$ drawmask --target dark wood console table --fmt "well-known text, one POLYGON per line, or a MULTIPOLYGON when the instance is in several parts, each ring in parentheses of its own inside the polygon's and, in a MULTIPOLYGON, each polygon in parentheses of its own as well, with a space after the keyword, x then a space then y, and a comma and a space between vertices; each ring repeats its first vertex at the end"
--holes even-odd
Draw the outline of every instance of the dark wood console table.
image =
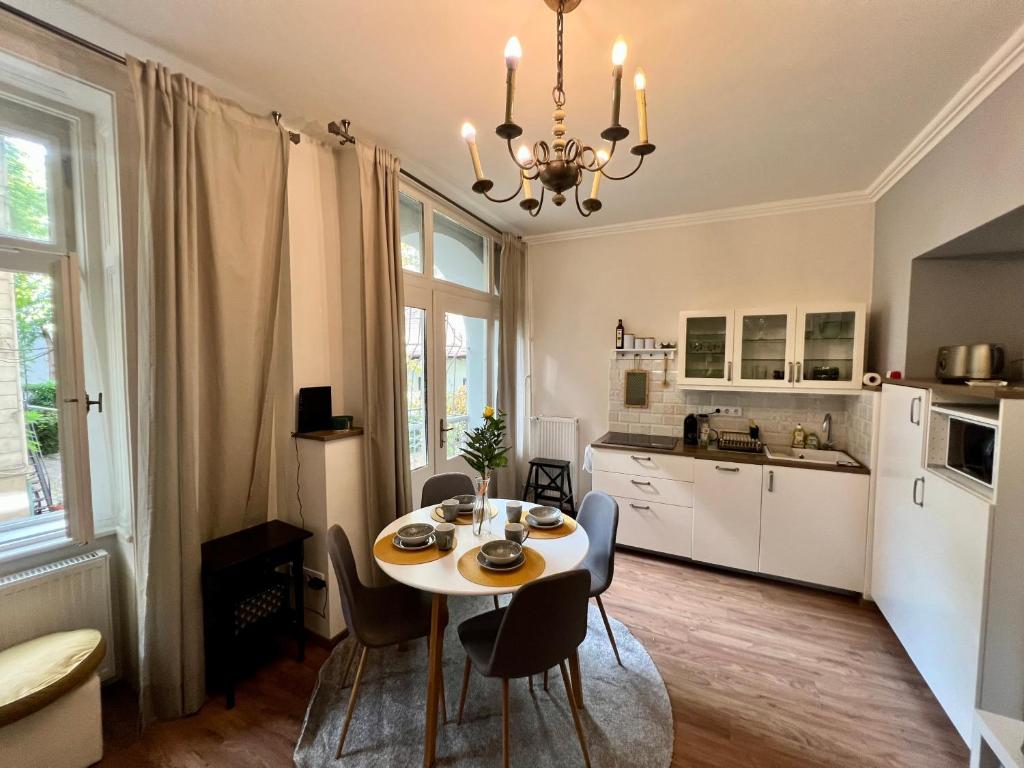
POLYGON ((202 577, 207 667, 225 685, 227 709, 234 707, 239 653, 263 630, 283 625, 295 631, 299 660, 304 660, 303 543, 313 533, 276 519, 202 544, 202 577), (287 573, 279 568, 288 565, 287 573))

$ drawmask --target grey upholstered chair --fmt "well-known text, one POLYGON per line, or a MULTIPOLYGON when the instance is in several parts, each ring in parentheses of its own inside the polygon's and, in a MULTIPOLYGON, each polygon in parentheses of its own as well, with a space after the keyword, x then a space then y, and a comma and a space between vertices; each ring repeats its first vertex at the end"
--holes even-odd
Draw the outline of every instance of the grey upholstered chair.
POLYGON ((421 507, 436 505, 447 499, 460 495, 474 495, 476 490, 470 477, 462 473, 451 472, 435 475, 427 479, 424 485, 421 496, 421 507))
POLYGON ((559 666, 586 766, 590 766, 589 754, 566 665, 586 636, 589 576, 585 570, 574 570, 534 581, 523 586, 515 593, 507 607, 487 612, 462 622, 457 632, 467 655, 458 715, 460 724, 468 690, 470 674, 473 667, 485 677, 500 678, 503 684, 503 766, 509 767, 509 680, 538 674, 555 665, 559 666), (538 628, 543 628, 543 642, 538 641, 538 628))
POLYGON ((615 544, 619 514, 617 502, 610 496, 602 492, 590 491, 583 500, 576 520, 585 530, 589 539, 589 549, 582 567, 590 572, 591 578, 589 596, 596 599, 617 663, 622 666, 618 650, 601 597, 612 583, 614 568, 615 544))
MULTIPOLYGON (((355 656, 360 656, 335 757, 340 758, 349 729, 369 649, 386 647, 429 636, 431 624, 431 596, 398 583, 379 588, 363 586, 359 578, 349 539, 341 527, 335 524, 329 530, 327 535, 330 558, 340 587, 342 608, 347 626, 354 639, 353 649, 346 664, 342 685, 346 685, 355 656)), ((443 681, 439 691, 445 723, 447 718, 443 681)), ((447 624, 447 615, 442 619, 447 624)))

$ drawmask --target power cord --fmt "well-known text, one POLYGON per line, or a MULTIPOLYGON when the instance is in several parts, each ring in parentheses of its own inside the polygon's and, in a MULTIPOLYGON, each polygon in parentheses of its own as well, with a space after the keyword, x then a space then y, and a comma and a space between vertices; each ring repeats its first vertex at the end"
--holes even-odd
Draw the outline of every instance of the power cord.
POLYGON ((303 505, 301 497, 301 463, 298 445, 298 438, 293 438, 296 461, 296 498, 298 505, 298 512, 302 528, 305 528, 303 509, 303 505))

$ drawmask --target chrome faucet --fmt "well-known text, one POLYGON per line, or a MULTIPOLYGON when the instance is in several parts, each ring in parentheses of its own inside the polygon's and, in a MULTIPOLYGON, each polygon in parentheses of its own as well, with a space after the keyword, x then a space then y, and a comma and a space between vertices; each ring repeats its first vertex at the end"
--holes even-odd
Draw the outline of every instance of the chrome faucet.
POLYGON ((824 433, 825 437, 823 448, 826 450, 833 450, 835 446, 833 440, 833 422, 831 413, 826 413, 821 428, 824 433))

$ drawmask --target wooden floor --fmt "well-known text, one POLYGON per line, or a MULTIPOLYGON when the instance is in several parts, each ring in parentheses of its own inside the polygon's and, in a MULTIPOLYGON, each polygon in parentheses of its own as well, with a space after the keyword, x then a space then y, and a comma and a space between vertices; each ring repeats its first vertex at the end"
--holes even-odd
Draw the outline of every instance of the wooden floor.
MULTIPOLYGON (((887 766, 940 768, 967 765, 968 752, 873 604, 803 588, 635 555, 619 553, 614 584, 604 599, 610 613, 624 622, 647 647, 664 678, 672 702, 675 730, 674 767, 791 766, 887 766)), ((127 726, 129 704, 115 693, 106 694, 107 756, 100 765, 139 768, 195 768, 199 766, 288 766, 317 670, 327 652, 314 646, 303 664, 282 658, 240 686, 237 708, 226 712, 221 701, 211 701, 194 717, 152 726, 139 741, 127 726)))

